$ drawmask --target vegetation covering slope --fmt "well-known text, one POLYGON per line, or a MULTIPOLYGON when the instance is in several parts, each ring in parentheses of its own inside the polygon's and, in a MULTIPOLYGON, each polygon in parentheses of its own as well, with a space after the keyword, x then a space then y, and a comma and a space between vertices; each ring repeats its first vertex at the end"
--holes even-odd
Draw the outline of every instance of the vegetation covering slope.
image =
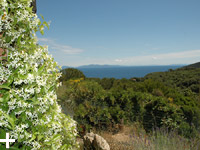
POLYGON ((181 69, 174 70, 170 70, 167 72, 160 72, 148 74, 144 79, 151 79, 155 81, 155 80, 161 82, 167 86, 176 89, 180 92, 186 96, 199 96, 200 88, 200 77, 199 79, 200 73, 200 68, 179 68, 181 69))
MULTIPOLYGON (((122 79, 106 78, 102 79, 94 78, 79 78, 79 76, 62 80, 63 86, 57 91, 63 107, 64 107, 70 104, 73 111, 74 118, 79 124, 80 133, 84 133, 84 131, 92 128, 118 131, 125 124, 130 124, 134 122, 138 122, 148 132, 152 131, 152 128, 160 127, 164 127, 170 130, 177 130, 179 134, 188 137, 193 137, 198 136, 200 124, 200 115, 199 92, 199 79, 200 69, 184 69, 170 70, 167 72, 149 74, 143 78, 122 79)), ((66 73, 73 74, 70 72, 77 72, 77 69, 67 69, 66 73)))
POLYGON ((192 68, 190 67, 196 68, 200 68, 200 62, 196 62, 198 63, 191 64, 185 67, 188 68, 192 68))

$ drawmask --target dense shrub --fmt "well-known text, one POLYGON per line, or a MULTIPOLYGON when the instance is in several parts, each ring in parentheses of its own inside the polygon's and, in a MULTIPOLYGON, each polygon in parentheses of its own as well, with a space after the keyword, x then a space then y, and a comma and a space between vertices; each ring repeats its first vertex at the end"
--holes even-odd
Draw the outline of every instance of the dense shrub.
POLYGON ((66 81, 72 79, 84 78, 83 79, 85 78, 85 75, 83 74, 84 73, 79 70, 74 68, 68 68, 66 69, 61 70, 62 74, 62 78, 61 76, 60 81, 66 81))
MULTIPOLYGON (((60 85, 57 81, 60 76, 60 74, 57 68, 57 63, 53 61, 53 59, 48 53, 47 47, 38 45, 36 36, 34 32, 39 31, 43 34, 44 25, 48 27, 48 23, 44 22, 42 23, 37 17, 37 15, 32 13, 32 8, 30 8, 31 0, 0 0, 0 32, 2 36, 0 40, 0 47, 3 49, 8 51, 7 60, 0 63, 0 135, 3 136, 7 133, 10 133, 11 138, 16 139, 15 143, 11 143, 11 148, 16 150, 21 149, 27 150, 31 149, 34 150, 38 149, 42 150, 61 149, 70 149, 76 146, 76 122, 69 117, 61 113, 61 108, 57 103, 56 88, 60 85)), ((5 143, 0 143, 0 149, 5 149, 5 143)))
POLYGON ((196 81, 194 82, 193 76, 190 76, 186 69, 181 71, 183 72, 173 70, 169 72, 150 74, 146 77, 135 80, 134 79, 116 79, 112 78, 110 79, 106 78, 102 79, 94 78, 88 78, 84 80, 70 80, 64 82, 66 98, 63 102, 69 100, 74 103, 74 117, 82 127, 83 126, 89 129, 93 127, 101 129, 115 128, 119 125, 122 125, 128 123, 139 122, 143 126, 146 131, 151 132, 152 128, 163 127, 169 130, 177 130, 182 135, 186 137, 191 137, 198 136, 200 124, 200 106, 198 102, 198 94, 193 93, 190 88, 193 87, 188 84, 189 88, 184 87, 182 88, 178 87, 179 84, 186 86, 179 78, 187 76, 187 81, 191 82, 193 86, 197 87, 198 85, 196 81))

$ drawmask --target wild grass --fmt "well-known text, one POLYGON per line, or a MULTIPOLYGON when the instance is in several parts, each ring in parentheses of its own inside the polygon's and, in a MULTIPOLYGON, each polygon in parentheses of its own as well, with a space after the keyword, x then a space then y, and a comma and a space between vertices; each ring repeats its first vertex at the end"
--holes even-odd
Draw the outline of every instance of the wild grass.
POLYGON ((199 140, 195 139, 187 139, 177 134, 177 132, 173 131, 168 132, 167 130, 163 129, 156 129, 152 134, 147 136, 143 134, 139 134, 139 135, 140 136, 133 134, 133 148, 137 150, 199 150, 200 146, 199 140))
POLYGON ((158 129, 154 130, 151 134, 147 134, 144 130, 135 128, 136 127, 125 127, 124 130, 116 134, 113 134, 109 132, 100 132, 99 134, 106 139, 110 146, 111 150, 200 150, 200 141, 198 138, 192 139, 188 139, 181 136, 175 131, 169 131, 165 129, 158 129))

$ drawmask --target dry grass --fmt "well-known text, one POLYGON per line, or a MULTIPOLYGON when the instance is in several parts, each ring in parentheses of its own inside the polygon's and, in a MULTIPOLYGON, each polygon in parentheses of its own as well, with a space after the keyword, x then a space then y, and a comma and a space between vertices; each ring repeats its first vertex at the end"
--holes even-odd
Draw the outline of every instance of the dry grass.
POLYGON ((133 143, 134 140, 132 136, 131 137, 131 133, 133 133, 135 129, 132 127, 128 127, 124 126, 123 128, 124 129, 119 132, 115 134, 111 133, 112 132, 107 132, 103 131, 99 133, 108 143, 110 146, 111 150, 134 150, 133 143))
POLYGON ((153 135, 149 136, 145 133, 145 131, 140 129, 136 126, 124 126, 123 130, 115 134, 108 132, 105 131, 97 132, 96 133, 102 136, 107 141, 110 146, 111 150, 200 150, 200 141, 196 139, 196 141, 194 140, 189 140, 179 136, 175 132, 173 133, 168 133, 164 131, 159 130, 155 131, 153 135))

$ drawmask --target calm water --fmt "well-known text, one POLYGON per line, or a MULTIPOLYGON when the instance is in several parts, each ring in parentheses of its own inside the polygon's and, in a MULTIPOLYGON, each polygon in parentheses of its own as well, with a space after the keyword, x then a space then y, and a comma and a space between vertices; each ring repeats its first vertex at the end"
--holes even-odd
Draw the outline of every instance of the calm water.
POLYGON ((143 77, 148 74, 154 72, 161 72, 168 71, 170 69, 176 69, 182 67, 181 65, 176 65, 178 66, 172 65, 174 66, 140 66, 124 67, 120 67, 102 68, 77 68, 80 70, 84 73, 86 77, 104 78, 111 78, 113 77, 118 79, 125 78, 130 79, 128 78, 137 77, 143 77))

